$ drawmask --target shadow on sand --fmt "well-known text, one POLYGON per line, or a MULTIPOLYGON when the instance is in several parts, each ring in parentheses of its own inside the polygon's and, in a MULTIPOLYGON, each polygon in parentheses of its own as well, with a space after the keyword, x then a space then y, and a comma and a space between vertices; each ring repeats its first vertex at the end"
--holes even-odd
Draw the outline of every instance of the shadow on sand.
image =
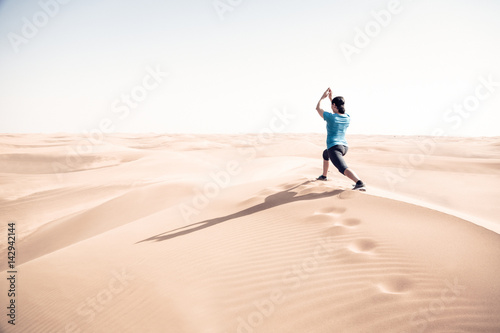
POLYGON ((291 188, 268 196, 266 197, 264 202, 229 215, 210 219, 195 223, 159 234, 140 241, 135 244, 150 241, 160 242, 191 233, 237 218, 250 215, 267 209, 276 207, 284 204, 298 201, 319 199, 340 194, 346 190, 336 190, 320 193, 311 193, 299 196, 296 196, 297 192, 292 191, 300 186, 301 186, 314 181, 307 181, 291 188))

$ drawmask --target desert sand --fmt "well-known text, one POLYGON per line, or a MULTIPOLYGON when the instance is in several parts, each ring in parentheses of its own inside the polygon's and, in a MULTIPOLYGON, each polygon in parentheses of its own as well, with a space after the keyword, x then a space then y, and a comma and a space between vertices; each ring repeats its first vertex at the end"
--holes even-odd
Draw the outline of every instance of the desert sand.
POLYGON ((89 140, 73 134, 1 134, 0 139, 0 271, 1 332, 200 332, 204 333, 299 332, 443 332, 500 332, 500 138, 451 138, 383 136, 351 136, 347 161, 367 185, 367 192, 351 191, 352 182, 330 167, 328 182, 314 181, 321 173, 321 154, 325 146, 324 134, 226 135, 201 135, 115 134, 89 140), (7 230, 9 221, 16 224, 16 326, 8 324, 7 230))

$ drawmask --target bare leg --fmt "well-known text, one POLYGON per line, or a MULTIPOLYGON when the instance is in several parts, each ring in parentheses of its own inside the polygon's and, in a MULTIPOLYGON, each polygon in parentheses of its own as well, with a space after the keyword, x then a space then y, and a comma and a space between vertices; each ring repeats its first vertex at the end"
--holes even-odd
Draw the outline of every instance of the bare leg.
POLYGON ((356 182, 360 180, 359 178, 354 171, 350 170, 350 168, 348 168, 344 171, 344 175, 356 183, 356 182))
POLYGON ((327 173, 329 168, 329 160, 323 160, 323 174, 321 174, 325 177, 327 177, 327 173))

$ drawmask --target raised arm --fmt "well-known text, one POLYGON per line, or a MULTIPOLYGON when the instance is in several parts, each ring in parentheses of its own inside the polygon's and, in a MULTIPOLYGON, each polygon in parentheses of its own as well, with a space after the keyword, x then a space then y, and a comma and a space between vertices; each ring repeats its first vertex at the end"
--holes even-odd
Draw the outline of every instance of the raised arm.
POLYGON ((330 100, 331 103, 332 99, 332 93, 330 88, 328 88, 324 93, 321 98, 318 102, 316 108, 316 110, 321 117, 323 118, 324 109, 323 111, 320 106, 322 100, 328 97, 330 100))

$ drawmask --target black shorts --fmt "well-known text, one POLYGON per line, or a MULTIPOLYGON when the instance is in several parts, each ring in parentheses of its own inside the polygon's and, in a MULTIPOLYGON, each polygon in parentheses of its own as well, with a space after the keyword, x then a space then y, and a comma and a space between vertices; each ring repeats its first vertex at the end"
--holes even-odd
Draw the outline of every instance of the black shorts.
POLYGON ((348 168, 347 165, 344 160, 343 157, 347 152, 348 151, 348 147, 343 145, 335 145, 323 151, 323 159, 326 161, 331 160, 331 161, 338 170, 340 173, 344 174, 344 171, 348 168))

